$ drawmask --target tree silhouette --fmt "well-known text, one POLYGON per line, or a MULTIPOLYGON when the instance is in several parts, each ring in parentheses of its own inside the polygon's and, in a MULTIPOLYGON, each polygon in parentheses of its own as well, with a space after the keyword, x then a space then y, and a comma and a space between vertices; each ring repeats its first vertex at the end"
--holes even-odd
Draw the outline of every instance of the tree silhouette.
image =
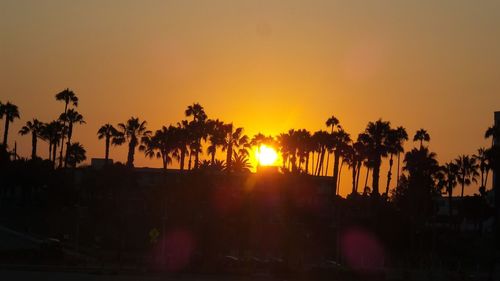
POLYGON ((37 139, 41 137, 43 128, 43 123, 36 119, 33 119, 33 121, 27 121, 25 126, 24 126, 20 129, 19 134, 24 135, 31 134, 32 140, 32 151, 31 156, 32 160, 37 158, 37 139))
POLYGON ((478 166, 480 174, 480 190, 481 194, 485 194, 483 193, 486 192, 487 181, 490 168, 489 159, 487 151, 485 148, 479 148, 477 152, 477 154, 473 155, 473 159, 474 157, 478 163, 478 166))
POLYGON ((68 160, 67 162, 69 167, 75 168, 77 164, 78 164, 86 160, 86 151, 83 146, 80 143, 76 142, 71 144, 68 148, 68 160))
POLYGON ((195 160, 194 169, 198 168, 199 160, 199 154, 201 151, 201 140, 206 139, 207 135, 207 128, 206 124, 207 116, 205 112, 203 107, 198 103, 193 103, 195 104, 189 106, 185 111, 185 117, 193 117, 193 119, 190 123, 189 127, 192 134, 194 138, 194 142, 191 146, 195 155, 195 160))
POLYGON ((156 131, 153 136, 142 136, 142 143, 139 147, 139 150, 144 152, 147 157, 152 158, 154 157, 162 159, 163 168, 167 169, 172 160, 171 154, 176 152, 175 135, 174 137, 175 130, 173 126, 167 127, 163 126, 162 129, 156 131))
MULTIPOLYGON (((63 114, 66 115, 67 112, 69 108, 68 108, 71 104, 76 107, 78 106, 78 98, 75 93, 67 88, 67 89, 64 90, 55 95, 55 99, 58 101, 62 101, 65 105, 63 114)), ((63 120, 63 129, 60 141, 61 146, 60 150, 59 167, 62 167, 63 161, 63 154, 64 142, 66 133, 66 129, 67 129, 65 120, 63 120)))
POLYGON ((423 147, 423 143, 424 141, 429 142, 430 140, 430 136, 428 132, 425 129, 421 128, 415 134, 413 139, 414 143, 416 141, 420 141, 420 148, 422 148, 423 147))
MULTIPOLYGON (((331 117, 326 120, 325 125, 330 128, 330 134, 333 134, 334 132, 335 127, 337 126, 338 129, 342 129, 341 128, 339 120, 336 117, 332 115, 331 117)), ((328 175, 329 157, 330 159, 330 151, 327 151, 326 166, 326 175, 328 175)))
POLYGON ((110 146, 111 144, 118 145, 122 144, 124 140, 123 134, 122 134, 112 125, 108 123, 109 124, 105 124, 100 127, 97 133, 98 137, 98 139, 105 139, 105 163, 107 164, 109 160, 109 154, 110 146))
POLYGON ((146 121, 141 121, 136 117, 132 117, 125 123, 121 123, 117 125, 121 133, 123 134, 124 140, 128 142, 128 149, 127 160, 126 165, 129 167, 133 167, 135 150, 138 145, 140 140, 144 137, 149 137, 152 131, 147 130, 146 125, 147 125, 146 121))
POLYGON ((5 104, 0 103, 0 118, 5 118, 4 136, 3 141, 3 145, 6 149, 8 145, 8 139, 9 127, 10 123, 14 121, 16 118, 20 118, 20 114, 17 106, 9 102, 8 102, 5 104))
POLYGON ((368 163, 372 164, 373 168, 372 181, 372 195, 377 196, 379 195, 379 181, 380 167, 382 162, 382 158, 387 156, 388 152, 388 148, 387 144, 390 132, 391 131, 390 122, 379 119, 375 122, 369 122, 365 131, 366 132, 360 134, 358 138, 360 142, 362 142, 366 148, 368 163))
POLYGON ((340 159, 343 155, 343 153, 349 145, 351 141, 350 135, 341 128, 340 129, 330 134, 331 146, 333 149, 334 158, 333 169, 333 194, 336 195, 339 188, 338 184, 339 174, 339 169, 340 159))
POLYGON ((455 159, 455 163, 458 167, 458 181, 461 185, 461 197, 465 196, 464 195, 464 187, 469 185, 473 182, 477 183, 477 178, 479 175, 478 171, 478 166, 476 162, 476 159, 467 155, 462 155, 455 159))
POLYGON ((74 124, 85 124, 85 122, 82 115, 75 110, 74 109, 70 109, 65 113, 61 114, 60 118, 59 119, 64 123, 62 124, 67 124, 67 137, 68 137, 66 145, 67 146, 66 150, 66 154, 64 163, 64 167, 66 167, 68 162, 67 157, 68 159, 68 152, 67 154, 68 149, 71 144, 71 140, 73 135, 73 132, 74 124))
POLYGON ((388 198, 389 192, 390 183, 392 178, 392 174, 393 158, 394 154, 397 154, 398 164, 397 168, 398 170, 397 174, 397 178, 399 178, 399 157, 400 153, 404 152, 404 146, 403 148, 404 141, 408 140, 408 136, 405 129, 403 127, 399 127, 396 129, 391 129, 387 139, 387 143, 388 151, 390 155, 389 164, 389 168, 387 176, 386 190, 385 193, 388 198))
POLYGON ((211 155, 211 164, 215 164, 215 158, 217 150, 217 147, 222 147, 224 143, 225 135, 224 123, 222 122, 217 119, 215 120, 208 120, 207 122, 208 132, 209 134, 208 139, 210 144, 207 148, 207 152, 210 157, 211 155))
POLYGON ((448 201, 449 213, 450 219, 453 215, 452 210, 452 204, 453 190, 457 184, 458 183, 457 179, 459 175, 458 176, 458 171, 459 167, 453 162, 447 162, 449 163, 445 163, 441 168, 442 173, 443 171, 443 179, 442 184, 444 187, 448 196, 448 201))
POLYGON ((248 148, 250 147, 249 143, 248 136, 243 134, 243 128, 240 127, 233 130, 233 124, 231 123, 225 125, 225 138, 224 143, 222 148, 226 153, 226 167, 228 172, 233 171, 232 164, 233 154, 243 156, 248 156, 248 148), (234 149, 239 149, 235 154, 234 149))
POLYGON ((49 144, 49 160, 53 162, 53 165, 55 169, 56 163, 56 157, 57 147, 59 142, 62 135, 63 126, 62 123, 61 124, 59 120, 55 120, 51 122, 43 125, 42 131, 41 135, 43 140, 47 141, 49 144))
POLYGON ((252 167, 248 159, 245 155, 241 154, 236 154, 236 152, 233 156, 233 158, 231 166, 226 166, 226 170, 227 168, 230 172, 239 173, 249 173, 252 167))

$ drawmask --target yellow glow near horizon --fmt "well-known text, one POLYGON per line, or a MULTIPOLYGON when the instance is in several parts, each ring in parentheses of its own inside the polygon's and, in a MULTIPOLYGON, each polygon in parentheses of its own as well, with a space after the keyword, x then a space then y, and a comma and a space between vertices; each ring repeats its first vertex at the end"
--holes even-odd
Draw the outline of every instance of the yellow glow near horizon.
POLYGON ((259 161, 260 165, 265 166, 269 166, 277 163, 278 155, 274 148, 265 145, 261 145, 259 150, 261 151, 257 150, 256 155, 257 160, 259 161))

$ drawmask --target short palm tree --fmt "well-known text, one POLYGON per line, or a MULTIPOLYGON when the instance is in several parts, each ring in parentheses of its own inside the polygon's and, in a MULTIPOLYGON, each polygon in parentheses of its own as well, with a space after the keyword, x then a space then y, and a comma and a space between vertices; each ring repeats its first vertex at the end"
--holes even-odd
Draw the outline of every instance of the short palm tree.
POLYGON ((241 173, 249 173, 252 167, 248 159, 245 155, 238 154, 234 154, 233 157, 232 165, 229 167, 226 166, 226 169, 230 169, 230 172, 241 173))
POLYGON ((413 140, 414 142, 419 141, 420 141, 420 148, 424 147, 423 146, 423 142, 429 142, 430 140, 430 136, 429 134, 425 129, 421 128, 415 134, 413 140))
POLYGON ((4 136, 3 141, 3 145, 6 149, 8 144, 8 139, 9 127, 10 123, 14 121, 14 119, 19 118, 20 118, 20 114, 17 106, 9 102, 5 103, 7 104, 1 104, 0 102, 0 118, 5 118, 4 136))
POLYGON ((477 152, 478 153, 472 156, 477 160, 480 174, 480 190, 483 194, 486 190, 487 183, 489 171, 490 169, 489 159, 487 151, 487 149, 483 148, 479 148, 477 152))
POLYGON ((75 142, 68 147, 68 166, 74 168, 76 167, 76 165, 86 160, 86 151, 83 146, 79 142, 75 142))
POLYGON ((43 128, 43 123, 36 119, 33 119, 33 121, 27 121, 25 126, 24 126, 20 129, 19 134, 24 135, 31 134, 32 140, 32 151, 31 156, 32 160, 37 158, 37 139, 41 137, 43 128))
POLYGON ((112 125, 108 123, 101 126, 97 133, 98 137, 98 139, 105 139, 105 163, 108 163, 109 159, 110 144, 119 145, 123 143, 123 135, 112 125))
POLYGON ((248 156, 248 150, 249 146, 248 136, 243 134, 243 128, 240 127, 233 130, 233 124, 231 123, 225 125, 225 138, 224 143, 222 148, 226 153, 226 161, 227 171, 232 171, 232 166, 233 154, 244 155, 248 156), (236 149, 240 149, 236 153, 234 152, 236 149))
POLYGON ((147 130, 146 124, 147 125, 146 121, 141 121, 136 117, 131 117, 127 122, 118 124, 119 131, 123 134, 124 140, 128 142, 128 149, 127 160, 126 164, 129 168, 134 166, 134 160, 135 150, 138 145, 140 140, 144 137, 147 137, 151 135, 151 131, 147 130))

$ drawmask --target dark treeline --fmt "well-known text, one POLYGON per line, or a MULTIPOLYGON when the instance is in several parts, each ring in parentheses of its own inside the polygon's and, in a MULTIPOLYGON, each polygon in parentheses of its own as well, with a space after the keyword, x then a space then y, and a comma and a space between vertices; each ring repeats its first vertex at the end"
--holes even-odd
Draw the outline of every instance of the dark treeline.
POLYGON ((436 154, 429 149, 430 135, 424 128, 410 135, 405 128, 381 119, 368 123, 365 130, 353 138, 334 115, 325 121, 325 130, 311 132, 305 129, 293 129, 275 136, 256 135, 252 137, 245 135, 243 128, 209 117, 201 105, 194 103, 185 110, 186 120, 151 131, 144 120, 134 117, 116 125, 106 123, 97 131, 97 138, 104 140, 104 168, 76 167, 87 158, 84 146, 72 138, 77 125, 85 124, 84 117, 77 110, 79 99, 71 90, 67 89, 55 95, 65 106, 56 120, 45 123, 36 119, 26 122, 18 134, 31 136, 32 150, 30 160, 19 157, 16 145, 8 146, 9 125, 20 117, 19 108, 10 102, 0 104, 0 116, 5 120, 4 135, 1 150, 1 207, 4 221, 13 227, 48 237, 56 237, 67 242, 66 246, 100 257, 111 256, 122 261, 127 257, 144 255, 148 258, 182 255, 168 240, 171 235, 177 244, 187 243, 189 262, 180 266, 164 260, 159 262, 174 270, 196 264, 201 268, 214 268, 220 256, 229 255, 238 257, 265 256, 284 262, 289 270, 322 259, 334 260, 348 267, 393 266, 440 266, 450 268, 494 263, 494 258, 477 249, 494 242, 494 227, 498 218, 498 196, 488 189, 491 171, 499 171, 500 149, 494 140, 500 139, 500 128, 494 125, 485 131, 485 138, 492 138, 492 147, 478 149, 475 155, 459 155, 455 160, 441 164, 436 160, 436 154), (386 255, 364 254, 363 265, 358 264, 345 248, 347 233, 360 231, 375 236, 386 255), (278 173, 250 173, 249 153, 252 147, 259 149, 263 145, 273 147, 281 154, 283 161, 278 173), (134 169, 134 161, 137 149, 148 157, 162 159, 163 169, 134 169), (128 145, 126 164, 109 161, 110 148, 115 145, 128 145), (346 199, 338 196, 343 169, 349 169, 352 189, 346 199), (42 159, 37 155, 38 139, 48 143, 48 159, 42 159), (464 188, 476 182, 479 187, 475 196, 464 196, 464 188), (415 142, 415 147, 408 151, 403 150, 408 140, 415 142), (381 171, 383 161, 388 161, 388 171, 381 171), (384 187, 379 184, 381 176, 387 179, 384 187), (168 169, 176 160, 179 169, 168 169), (366 178, 360 178, 362 168, 366 170, 366 178), (454 196, 453 190, 458 187, 460 196, 454 196))

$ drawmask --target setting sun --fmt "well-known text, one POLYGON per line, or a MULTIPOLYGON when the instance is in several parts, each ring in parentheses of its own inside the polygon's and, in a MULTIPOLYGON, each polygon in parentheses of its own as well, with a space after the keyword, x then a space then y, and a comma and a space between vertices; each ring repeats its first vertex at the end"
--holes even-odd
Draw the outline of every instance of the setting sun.
POLYGON ((271 147, 269 147, 265 145, 261 145, 259 150, 256 153, 256 157, 259 162, 259 164, 265 166, 269 166, 275 164, 278 158, 278 155, 276 151, 271 147))

